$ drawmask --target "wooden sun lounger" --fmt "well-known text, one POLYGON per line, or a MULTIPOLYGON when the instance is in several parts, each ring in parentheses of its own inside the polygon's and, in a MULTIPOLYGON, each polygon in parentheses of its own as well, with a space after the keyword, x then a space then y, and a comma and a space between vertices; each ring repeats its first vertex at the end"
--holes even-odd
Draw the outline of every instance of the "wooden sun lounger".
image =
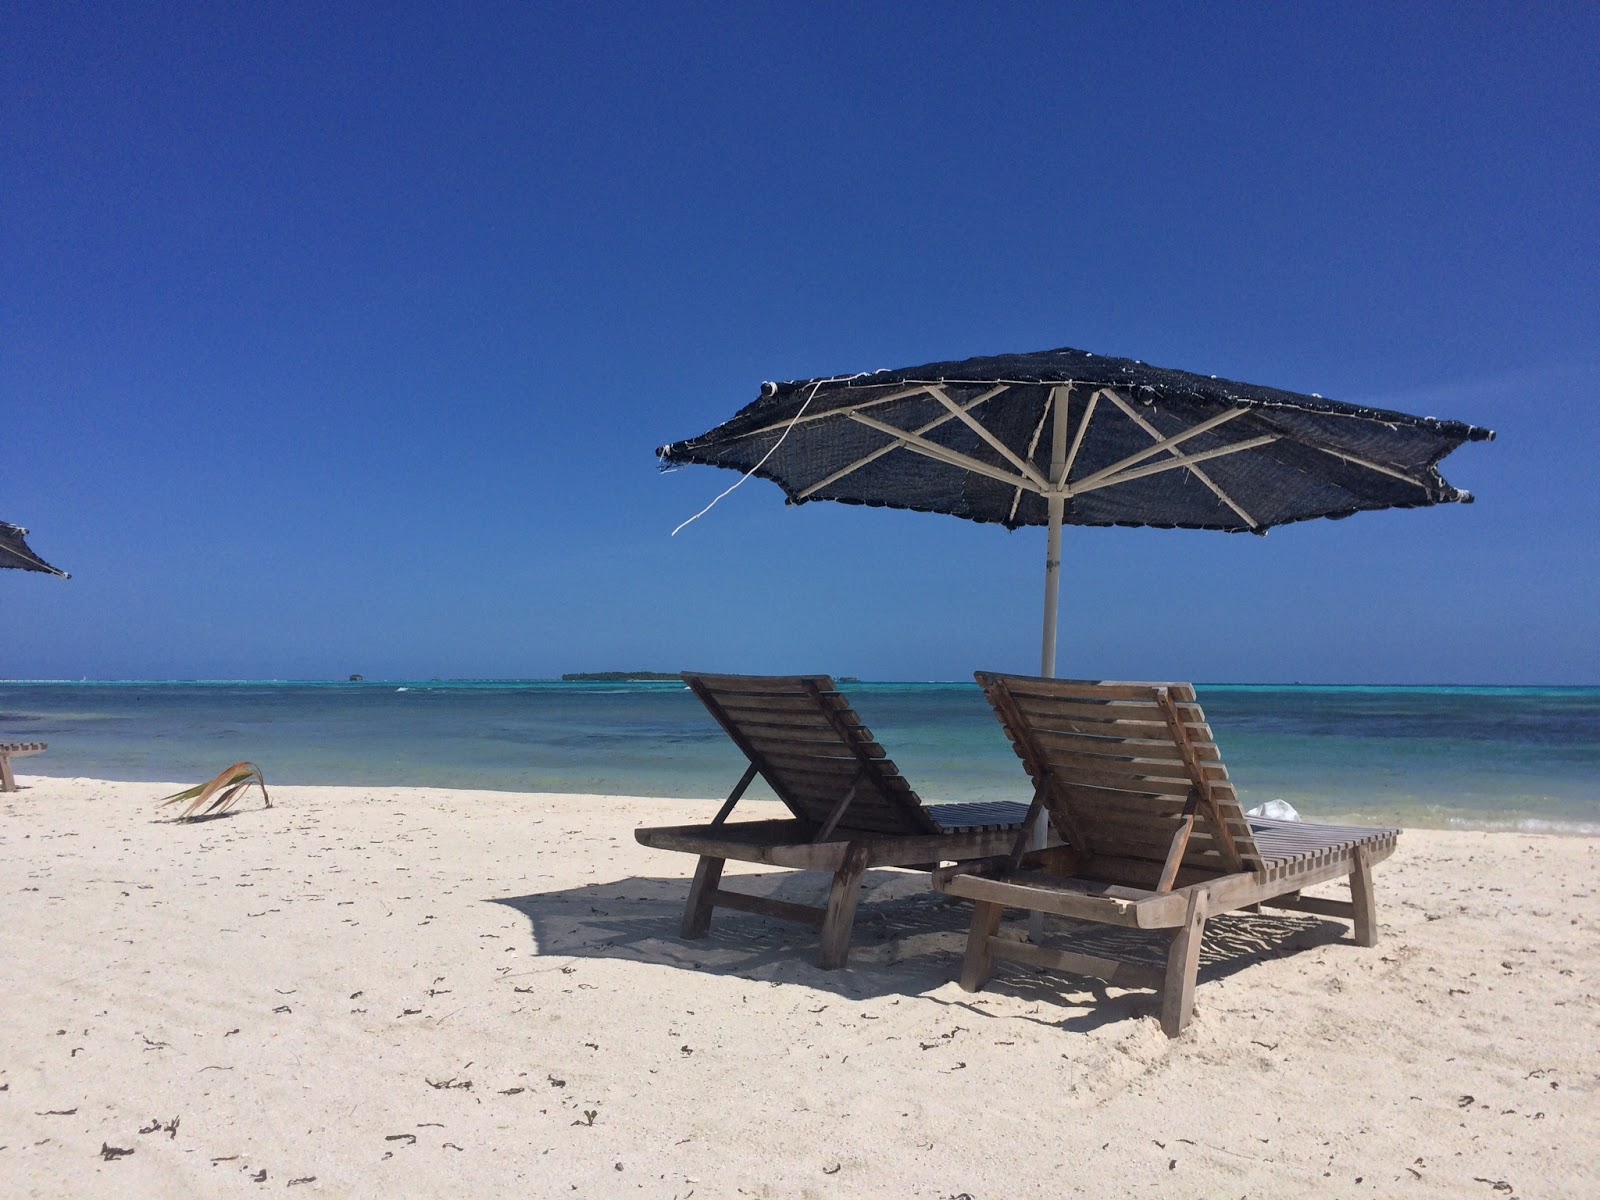
POLYGON ((33 743, 0 743, 0 791, 12 792, 17 790, 10 759, 41 753, 47 749, 47 743, 35 742, 33 743))
POLYGON ((1372 947, 1378 939, 1371 869, 1394 851, 1399 831, 1249 818, 1243 813, 1191 685, 1081 682, 979 673, 977 677, 1035 784, 1034 813, 1042 806, 1066 844, 1027 854, 1019 837, 1009 856, 935 871, 934 887, 976 901, 960 986, 972 992, 982 988, 997 958, 1162 992, 1161 1024, 1168 1036, 1177 1036, 1191 1020, 1201 940, 1207 917, 1260 904, 1352 919, 1356 944, 1372 947), (997 937, 998 922, 1008 906, 1104 924, 1172 932, 1165 970, 997 937), (1300 889, 1346 876, 1351 884, 1351 901, 1301 897, 1300 889))
POLYGON ((783 677, 720 676, 685 673, 683 678, 749 761, 749 765, 710 824, 637 829, 636 840, 649 847, 700 856, 683 919, 682 936, 692 939, 706 936, 714 907, 725 907, 796 921, 821 930, 820 967, 831 970, 845 965, 863 874, 872 867, 915 867, 928 870, 941 864, 1003 853, 1013 844, 1027 806, 1010 803, 923 805, 830 678, 823 676, 783 677), (823 906, 804 905, 722 888, 721 875, 727 859, 833 873, 828 898, 823 906), (728 823, 730 813, 758 773, 794 815, 792 819, 728 823))

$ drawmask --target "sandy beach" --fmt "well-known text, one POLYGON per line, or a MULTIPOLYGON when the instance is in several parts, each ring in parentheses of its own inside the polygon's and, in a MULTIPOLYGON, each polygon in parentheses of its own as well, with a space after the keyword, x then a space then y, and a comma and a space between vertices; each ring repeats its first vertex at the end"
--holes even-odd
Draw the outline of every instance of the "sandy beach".
MULTIPOLYGON (((1352 946, 1347 924, 1294 914, 1213 921, 1192 1028, 1176 1042, 1160 1034, 1153 996, 1004 966, 986 992, 969 996, 954 984, 968 914, 909 872, 879 872, 869 884, 848 969, 819 972, 809 930, 719 910, 709 939, 687 943, 676 936, 693 860, 638 847, 632 828, 709 817, 712 802, 396 788, 284 787, 221 820, 178 826, 160 819, 154 800, 179 787, 23 776, 21 791, 1 796, 0 1192, 7 1196, 211 1196, 279 1190, 349 1196, 1105 1196, 1573 1196, 1600 1192, 1599 840, 1574 837, 1410 830, 1377 874, 1382 940, 1372 951, 1352 946)), ((744 886, 807 900, 822 878, 728 865, 744 886)))

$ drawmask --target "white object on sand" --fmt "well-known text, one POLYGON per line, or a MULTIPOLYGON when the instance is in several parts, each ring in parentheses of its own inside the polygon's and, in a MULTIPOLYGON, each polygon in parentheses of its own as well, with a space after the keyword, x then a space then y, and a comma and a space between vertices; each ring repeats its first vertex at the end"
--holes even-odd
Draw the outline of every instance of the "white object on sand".
POLYGON ((1248 810, 1245 815, 1279 820, 1300 821, 1301 817, 1295 808, 1287 802, 1281 799, 1273 799, 1248 810))

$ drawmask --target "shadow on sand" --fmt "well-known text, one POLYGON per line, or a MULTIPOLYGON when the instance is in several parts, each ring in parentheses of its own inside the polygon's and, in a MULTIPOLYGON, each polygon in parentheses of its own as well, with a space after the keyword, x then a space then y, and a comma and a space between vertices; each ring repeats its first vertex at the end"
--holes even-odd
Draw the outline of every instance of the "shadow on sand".
MULTIPOLYGON (((719 908, 706 938, 690 941, 679 936, 688 879, 641 877, 519 896, 489 898, 528 917, 538 954, 549 958, 612 958, 773 983, 798 983, 849 998, 921 995, 938 989, 958 977, 971 910, 967 902, 928 890, 926 874, 879 869, 867 874, 847 968, 827 972, 816 967, 817 935, 811 929, 756 915, 719 908)), ((1157 1011, 1160 1002, 1153 992, 1113 990, 1102 982, 999 962, 985 991, 1019 997, 1041 1006, 1034 1020, 1067 1029, 1084 1030, 1157 1011)), ((1344 923, 1305 915, 1235 913, 1209 920, 1201 953, 1200 984, 1230 976, 1266 959, 1333 942, 1349 935, 1344 923)), ((1048 917, 1047 941, 1098 956, 1161 966, 1165 963, 1167 936, 1048 917)), ((730 878, 739 890, 802 903, 816 903, 827 878, 793 870, 730 878)), ((1025 926, 1020 914, 1009 914, 1001 933, 1020 937, 1025 926)), ((962 999, 929 998, 987 1016, 962 994, 962 999)))

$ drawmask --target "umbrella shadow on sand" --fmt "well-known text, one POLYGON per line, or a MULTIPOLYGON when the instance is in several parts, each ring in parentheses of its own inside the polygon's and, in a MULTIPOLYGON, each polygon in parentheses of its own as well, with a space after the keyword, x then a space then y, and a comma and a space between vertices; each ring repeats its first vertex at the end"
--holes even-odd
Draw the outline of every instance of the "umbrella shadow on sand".
MULTIPOLYGON (((826 972, 816 967, 817 934, 806 927, 747 913, 719 911, 706 938, 686 941, 680 933, 688 879, 644 876, 517 896, 488 898, 528 917, 537 955, 550 958, 612 958, 773 983, 796 983, 849 998, 918 995, 940 988, 959 976, 971 910, 966 901, 929 891, 925 874, 878 869, 866 877, 847 968, 826 972)), ((1080 1031, 1158 1011, 1160 1000, 1154 992, 1111 989, 1099 981, 1078 979, 1076 989, 1062 989, 1063 976, 999 962, 986 990, 971 999, 940 1000, 988 1016, 975 1002, 984 994, 1008 994, 1039 1004, 1039 1022, 1080 1031)), ((1271 958, 1347 938, 1346 924, 1303 914, 1221 915, 1208 922, 1201 954, 1200 983, 1224 978, 1271 958)), ((1050 918, 1045 928, 1049 942, 1099 956, 1159 966, 1165 964, 1166 936, 1050 918)), ((740 874, 739 890, 798 903, 816 902, 820 882, 793 871, 740 874)), ((1002 930, 1022 935, 1024 921, 1008 920, 1002 930)))

